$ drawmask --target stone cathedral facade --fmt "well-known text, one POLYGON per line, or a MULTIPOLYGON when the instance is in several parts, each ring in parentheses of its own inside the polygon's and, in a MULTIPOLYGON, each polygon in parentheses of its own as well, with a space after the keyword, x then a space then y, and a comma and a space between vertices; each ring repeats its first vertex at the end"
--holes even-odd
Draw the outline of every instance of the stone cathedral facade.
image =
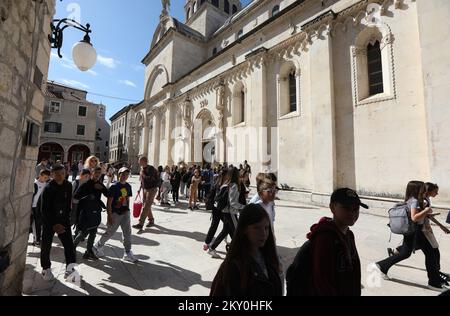
POLYGON ((409 180, 434 181, 442 188, 437 204, 450 205, 450 39, 444 35, 450 28, 450 1, 441 0, 255 0, 243 8, 238 0, 186 0, 185 5, 185 22, 180 22, 163 10, 148 53, 144 58, 146 83, 143 101, 129 108, 128 154, 134 162, 141 155, 149 156, 150 163, 157 165, 211 162, 240 163, 248 159, 255 173, 268 170, 276 171, 281 183, 286 183, 304 193, 305 199, 324 202, 336 187, 349 186, 370 197, 401 197, 409 180))

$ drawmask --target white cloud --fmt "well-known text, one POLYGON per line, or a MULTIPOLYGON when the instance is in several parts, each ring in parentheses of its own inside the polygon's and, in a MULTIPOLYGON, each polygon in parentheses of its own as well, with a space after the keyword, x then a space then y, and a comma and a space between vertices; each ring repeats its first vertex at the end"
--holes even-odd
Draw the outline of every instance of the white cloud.
POLYGON ((112 58, 105 57, 101 55, 98 55, 97 60, 100 64, 106 67, 113 69, 117 67, 118 61, 117 61, 112 58))
POLYGON ((119 83, 125 85, 136 88, 137 87, 136 84, 131 81, 127 80, 120 80, 119 83))
POLYGON ((88 70, 87 72, 93 76, 98 76, 98 73, 92 70, 88 70))
POLYGON ((57 81, 59 81, 64 84, 71 86, 78 87, 85 89, 88 89, 89 87, 89 86, 80 82, 75 80, 61 79, 57 81))
POLYGON ((59 57, 57 53, 52 51, 51 54, 51 59, 59 59, 59 57))
POLYGON ((68 69, 72 69, 75 70, 76 68, 74 64, 72 63, 61 63, 61 66, 68 69))
POLYGON ((144 71, 145 69, 146 68, 142 65, 134 65, 132 68, 136 71, 141 72, 139 71, 144 71))

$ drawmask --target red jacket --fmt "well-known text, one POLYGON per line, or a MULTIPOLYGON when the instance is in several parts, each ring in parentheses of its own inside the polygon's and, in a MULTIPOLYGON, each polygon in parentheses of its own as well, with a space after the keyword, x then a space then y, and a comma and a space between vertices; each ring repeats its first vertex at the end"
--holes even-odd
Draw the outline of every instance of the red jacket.
POLYGON ((306 237, 311 240, 312 246, 312 258, 311 295, 318 296, 361 296, 361 266, 359 256, 356 247, 353 233, 349 229, 346 235, 343 234, 332 220, 328 218, 322 218, 319 222, 311 227, 311 231, 306 237))

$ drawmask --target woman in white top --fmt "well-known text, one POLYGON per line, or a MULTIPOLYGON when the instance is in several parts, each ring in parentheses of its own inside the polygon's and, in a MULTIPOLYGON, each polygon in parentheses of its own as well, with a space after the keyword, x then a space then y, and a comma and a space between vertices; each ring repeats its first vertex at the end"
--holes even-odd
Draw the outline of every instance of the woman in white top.
POLYGON ((168 195, 171 189, 171 185, 170 183, 171 177, 169 165, 164 168, 164 172, 161 173, 162 186, 161 187, 161 205, 168 206, 170 206, 170 203, 168 201, 168 195))

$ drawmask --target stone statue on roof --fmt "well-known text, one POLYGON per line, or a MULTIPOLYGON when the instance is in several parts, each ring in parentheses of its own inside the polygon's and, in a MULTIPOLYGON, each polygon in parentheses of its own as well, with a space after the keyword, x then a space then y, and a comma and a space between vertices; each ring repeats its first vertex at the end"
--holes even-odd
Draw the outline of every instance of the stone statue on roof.
POLYGON ((169 11, 170 7, 171 3, 170 5, 170 0, 161 0, 163 9, 163 14, 167 15, 169 11))

